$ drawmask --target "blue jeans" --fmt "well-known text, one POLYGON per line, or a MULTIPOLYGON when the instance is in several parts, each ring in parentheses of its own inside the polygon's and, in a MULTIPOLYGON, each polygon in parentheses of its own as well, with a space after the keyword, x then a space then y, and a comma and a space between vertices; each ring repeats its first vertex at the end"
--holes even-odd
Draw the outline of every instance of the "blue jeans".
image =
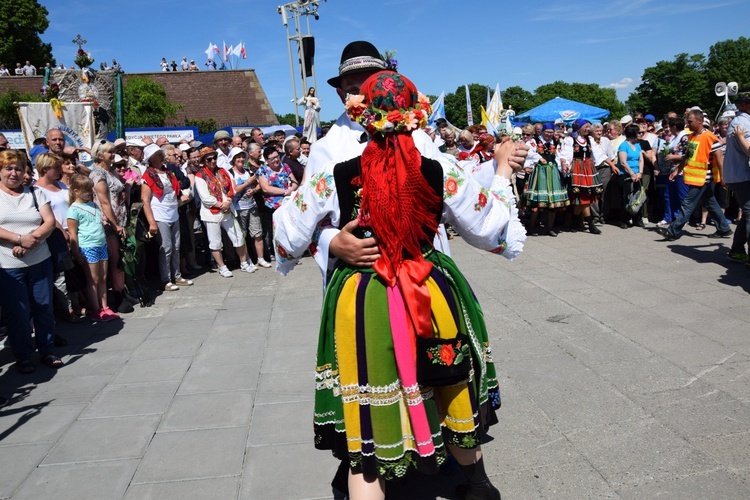
POLYGON ((680 210, 676 217, 669 226, 668 231, 676 237, 680 236, 682 229, 688 222, 697 205, 701 203, 707 208, 711 216, 717 224, 717 230, 723 233, 730 230, 723 213, 713 193, 712 185, 709 183, 704 183, 704 185, 699 187, 695 186, 688 186, 688 191, 681 206, 680 210))
POLYGON ((52 260, 50 258, 38 264, 24 268, 0 269, 0 300, 6 319, 8 337, 15 358, 19 361, 30 360, 34 350, 32 339, 31 320, 33 320, 35 335, 36 347, 42 358, 53 354, 55 325, 52 300, 54 279, 52 260))
POLYGON ((665 213, 664 220, 671 223, 678 215, 684 200, 687 195, 689 186, 684 183, 683 176, 677 175, 674 181, 670 181, 667 177, 667 183, 666 190, 664 194, 665 208, 665 213))
POLYGON ((731 248, 731 252, 746 253, 746 244, 749 244, 748 235, 750 235, 750 180, 744 182, 727 184, 727 187, 733 192, 740 211, 741 219, 737 225, 733 241, 731 248))

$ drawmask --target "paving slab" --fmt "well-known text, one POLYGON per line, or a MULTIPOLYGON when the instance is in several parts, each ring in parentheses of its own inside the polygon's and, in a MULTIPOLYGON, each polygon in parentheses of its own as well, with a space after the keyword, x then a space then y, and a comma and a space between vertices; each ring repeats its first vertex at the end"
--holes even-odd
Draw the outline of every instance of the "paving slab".
MULTIPOLYGON (((706 238, 685 238, 667 245, 652 231, 604 226, 602 236, 566 233, 557 238, 529 238, 525 253, 514 262, 469 247, 460 237, 451 242, 452 253, 483 305, 504 404, 484 446, 486 468, 505 498, 748 498, 750 485, 750 305, 750 271, 725 263, 726 241, 706 246, 706 238), (649 260, 633 266, 630 256, 647 251, 649 260)), ((314 371, 321 301, 320 274, 309 257, 286 278, 267 270, 226 280, 211 272, 198 277, 194 286, 159 296, 153 308, 137 308, 120 322, 57 326, 70 345, 59 351, 69 365, 56 372, 42 367, 26 378, 15 373, 8 349, 0 350, 0 394, 13 398, 0 414, 0 498, 160 498, 294 499, 333 498, 330 482, 338 464, 329 452, 314 450, 312 427, 314 371)), ((418 474, 387 487, 387 500, 453 498, 460 473, 426 477, 418 474)))
POLYGON ((230 499, 237 498, 240 476, 227 477, 192 480, 151 483, 131 484, 124 497, 125 500, 164 500, 193 498, 198 499, 230 499))
POLYGON ((142 457, 153 435, 160 420, 160 415, 144 415, 138 416, 86 419, 80 419, 71 426, 43 461, 42 465, 137 458, 142 457))
POLYGON ((78 500, 82 499, 103 500, 114 498, 122 498, 138 465, 138 460, 122 460, 80 464, 68 464, 40 467, 36 468, 13 498, 20 499, 37 500, 43 498, 48 498, 78 500))
POLYGON ((135 484, 162 481, 172 481, 209 478, 233 475, 239 475, 242 471, 248 428, 244 427, 209 429, 157 433, 151 442, 132 481, 135 484))

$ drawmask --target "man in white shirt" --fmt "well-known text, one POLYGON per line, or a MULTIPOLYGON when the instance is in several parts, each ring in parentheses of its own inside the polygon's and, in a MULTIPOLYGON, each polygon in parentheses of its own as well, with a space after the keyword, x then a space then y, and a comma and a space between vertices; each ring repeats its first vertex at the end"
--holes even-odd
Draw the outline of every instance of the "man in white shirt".
POLYGON ((232 168, 228 157, 230 149, 232 138, 228 132, 224 130, 218 130, 214 136, 213 143, 217 153, 217 166, 228 171, 232 168))
MULTIPOLYGON (((319 250, 314 256, 326 279, 326 273, 334 268, 328 260, 339 258, 350 264, 357 266, 371 266, 380 256, 376 240, 372 238, 360 239, 352 233, 356 226, 356 221, 352 221, 341 229, 330 227, 323 228, 317 245, 319 250)), ((351 121, 344 111, 325 136, 312 144, 306 169, 330 162, 339 163, 356 157, 361 154, 367 143, 367 135, 359 124, 351 121)), ((356 41, 349 44, 343 49, 339 69, 339 75, 328 80, 329 85, 335 88, 342 102, 345 102, 347 94, 359 94, 362 83, 374 74, 387 68, 377 49, 371 43, 364 41, 356 41)), ((416 147, 426 158, 439 159, 444 157, 428 135, 419 129, 413 133, 413 137, 416 147)), ((525 160, 527 146, 523 145, 516 150, 522 153, 510 158, 512 168, 521 168, 525 160)), ((440 240, 435 247, 449 255, 447 236, 441 225, 440 240)))
POLYGON ((186 57, 183 57, 183 58, 180 64, 182 72, 183 71, 188 71, 189 67, 189 64, 186 57))
POLYGON ((37 73, 36 67, 31 64, 30 61, 26 61, 26 63, 24 67, 23 68, 23 74, 26 76, 36 76, 36 71, 37 73))

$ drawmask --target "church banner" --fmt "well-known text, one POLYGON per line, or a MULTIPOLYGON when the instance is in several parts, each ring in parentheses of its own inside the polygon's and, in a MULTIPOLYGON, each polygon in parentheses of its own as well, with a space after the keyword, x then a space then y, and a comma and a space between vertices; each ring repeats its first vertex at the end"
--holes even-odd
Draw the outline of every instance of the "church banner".
MULTIPOLYGON (((94 141, 94 126, 93 107, 92 103, 65 102, 55 110, 49 102, 37 103, 26 102, 18 104, 18 110, 21 123, 23 136, 27 151, 31 150, 36 139, 46 136, 48 129, 58 129, 62 131, 67 145, 79 148, 92 148, 94 141)), ((89 160, 88 155, 82 152, 79 157, 84 162, 89 160)))

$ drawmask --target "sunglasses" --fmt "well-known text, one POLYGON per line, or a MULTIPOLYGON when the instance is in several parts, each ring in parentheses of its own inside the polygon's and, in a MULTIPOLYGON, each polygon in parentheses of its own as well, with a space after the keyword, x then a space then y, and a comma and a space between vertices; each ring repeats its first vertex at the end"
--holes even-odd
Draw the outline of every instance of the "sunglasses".
POLYGON ((213 157, 207 157, 203 160, 207 162, 213 161, 216 161, 217 157, 215 156, 211 156, 213 157))

